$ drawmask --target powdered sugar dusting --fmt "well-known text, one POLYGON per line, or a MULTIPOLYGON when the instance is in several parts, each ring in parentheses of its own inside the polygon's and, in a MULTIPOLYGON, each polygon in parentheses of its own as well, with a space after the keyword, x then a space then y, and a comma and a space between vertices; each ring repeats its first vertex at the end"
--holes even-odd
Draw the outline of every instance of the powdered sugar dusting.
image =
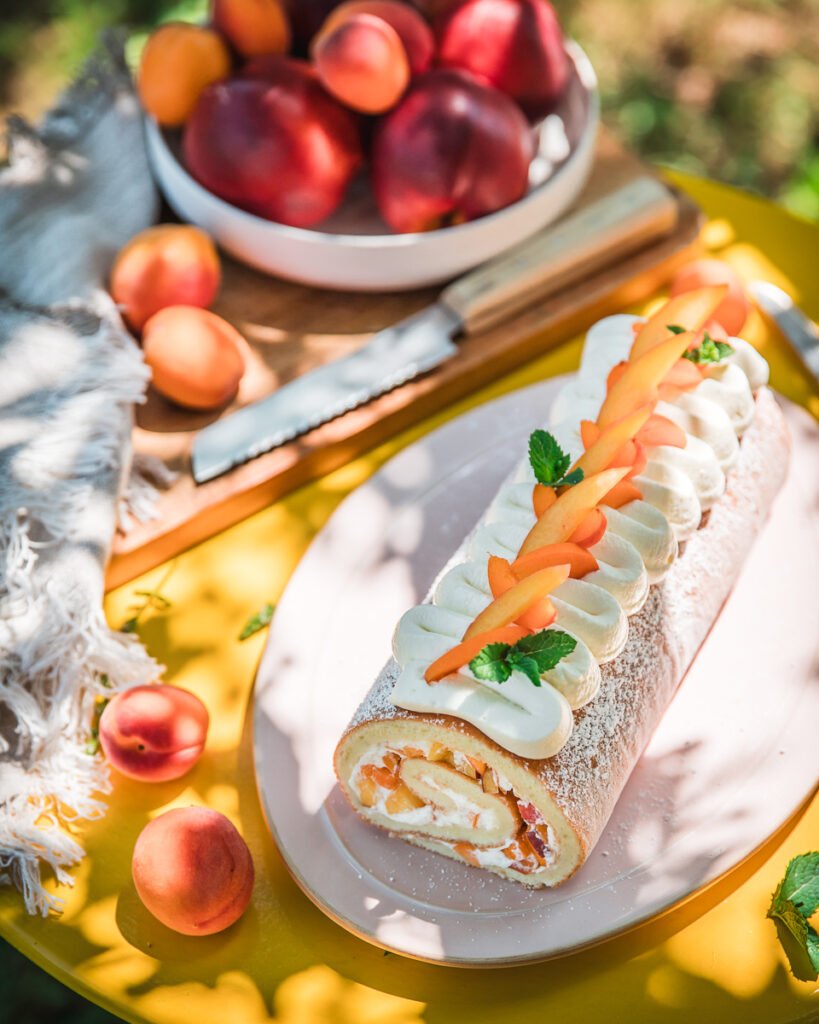
MULTIPOLYGON (((742 439, 738 463, 728 476, 727 490, 692 537, 664 580, 653 588, 643 610, 629 621, 629 641, 619 657, 602 668, 602 686, 595 700, 575 714, 575 725, 569 740, 557 756, 541 761, 516 760, 543 784, 578 835, 587 855, 600 835, 636 763, 734 585, 747 554, 783 482, 787 467, 789 443, 784 419, 770 391, 763 387, 757 395, 755 420, 742 439)), ((410 713, 394 706, 389 698, 400 669, 390 660, 357 711, 348 730, 373 720, 408 719, 441 724, 453 733, 474 731, 456 718, 410 713)))

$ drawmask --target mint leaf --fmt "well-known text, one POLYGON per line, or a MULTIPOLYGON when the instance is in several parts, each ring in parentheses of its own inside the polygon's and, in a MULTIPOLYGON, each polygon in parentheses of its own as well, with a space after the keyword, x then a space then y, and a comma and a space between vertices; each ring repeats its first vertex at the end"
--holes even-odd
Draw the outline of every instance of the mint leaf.
POLYGON ((583 471, 578 469, 566 475, 571 463, 570 455, 564 452, 553 435, 539 428, 531 434, 529 442, 529 459, 537 482, 547 486, 569 486, 580 482, 583 478, 583 471))
POLYGON ((540 687, 542 674, 555 667, 561 659, 575 650, 577 640, 560 630, 545 629, 524 637, 511 646, 504 643, 487 644, 469 664, 470 669, 478 679, 503 683, 511 676, 513 669, 522 672, 535 686, 540 687))
POLYGON ((819 908, 819 851, 795 856, 788 864, 785 875, 777 890, 777 894, 782 898, 790 900, 807 919, 819 908))
POLYGON ((677 335, 685 333, 686 329, 682 326, 678 325, 666 325, 668 330, 677 335))
POLYGON ((698 365, 715 364, 733 354, 734 349, 730 344, 712 339, 709 334, 705 332, 702 343, 697 347, 684 352, 683 357, 698 365))
POLYGON ((256 614, 249 618, 238 637, 239 641, 243 641, 265 628, 271 622, 275 608, 274 604, 267 602, 256 614))
POLYGON ((522 654, 513 648, 509 655, 508 662, 512 669, 519 671, 525 675, 535 687, 541 687, 541 673, 536 660, 530 656, 522 654))
POLYGON ((774 921, 780 942, 787 956, 794 976, 803 981, 815 981, 819 975, 819 936, 807 919, 819 907, 819 851, 800 855, 792 859, 788 865, 785 875, 773 894, 767 916, 774 921))
POLYGON ((578 641, 560 629, 545 629, 529 636, 523 637, 514 645, 513 652, 530 657, 534 660, 541 674, 554 668, 562 659, 570 654, 575 650, 578 641))
POLYGON ((509 645, 504 643, 492 643, 485 646, 476 657, 471 660, 469 664, 470 669, 478 679, 503 683, 510 677, 512 671, 507 659, 511 649, 509 645))

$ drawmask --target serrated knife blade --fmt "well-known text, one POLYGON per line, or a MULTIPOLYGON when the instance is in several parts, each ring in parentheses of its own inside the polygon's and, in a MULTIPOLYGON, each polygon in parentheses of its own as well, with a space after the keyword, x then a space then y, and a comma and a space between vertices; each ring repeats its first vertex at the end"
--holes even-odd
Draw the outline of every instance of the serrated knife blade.
POLYGON ((819 329, 802 311, 785 291, 769 282, 757 281, 750 284, 749 291, 758 305, 776 324, 784 336, 797 352, 806 368, 819 385, 819 329))
POLYGON ((268 397, 245 407, 201 430, 193 442, 192 469, 197 484, 209 480, 393 389, 451 357, 458 349, 451 337, 460 329, 460 318, 441 301, 379 332, 356 352, 333 361, 285 385, 268 397))

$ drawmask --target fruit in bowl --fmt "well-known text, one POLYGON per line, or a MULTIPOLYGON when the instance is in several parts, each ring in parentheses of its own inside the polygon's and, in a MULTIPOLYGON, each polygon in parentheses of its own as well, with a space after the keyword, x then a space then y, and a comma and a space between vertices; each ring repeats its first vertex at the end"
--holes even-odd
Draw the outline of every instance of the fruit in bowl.
POLYGON ((337 208, 362 157, 356 116, 327 94, 309 63, 290 58, 260 58, 246 66, 242 76, 206 88, 184 130, 183 149, 187 169, 208 191, 241 208, 284 224, 306 228, 323 220, 337 208))
POLYGON ((557 15, 548 0, 464 0, 445 9, 436 22, 439 66, 467 70, 482 81, 494 86, 513 98, 530 118, 537 119, 552 110, 565 89, 569 71, 569 63, 557 15))
POLYGON ((433 70, 418 79, 400 105, 383 120, 376 130, 372 154, 372 180, 376 200, 384 220, 397 232, 419 232, 467 221, 501 209, 521 198, 527 190, 530 163, 535 152, 532 131, 518 106, 500 91, 480 84, 468 74, 452 70, 433 70))
POLYGON ((333 9, 322 25, 314 43, 324 34, 332 31, 348 19, 360 15, 372 16, 387 23, 398 35, 406 53, 412 75, 418 75, 429 69, 433 61, 435 50, 435 39, 430 25, 416 9, 402 0, 348 0, 333 9))
POLYGON ((280 0, 212 0, 211 23, 228 41, 242 57, 288 53, 291 43, 291 33, 288 15, 280 0))

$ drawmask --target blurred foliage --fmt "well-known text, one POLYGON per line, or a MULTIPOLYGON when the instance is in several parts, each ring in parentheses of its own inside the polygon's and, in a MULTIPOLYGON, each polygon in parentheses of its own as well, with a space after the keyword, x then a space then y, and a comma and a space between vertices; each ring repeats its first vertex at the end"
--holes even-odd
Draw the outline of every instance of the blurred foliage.
MULTIPOLYGON (((605 119, 617 133, 648 159, 747 188, 777 199, 796 212, 819 220, 819 0, 555 0, 567 30, 588 50, 600 78, 605 119)), ((103 25, 128 23, 140 37, 159 21, 200 16, 207 0, 2 0, 0 19, 0 111, 14 109, 35 117, 71 72, 77 69, 103 25)))

